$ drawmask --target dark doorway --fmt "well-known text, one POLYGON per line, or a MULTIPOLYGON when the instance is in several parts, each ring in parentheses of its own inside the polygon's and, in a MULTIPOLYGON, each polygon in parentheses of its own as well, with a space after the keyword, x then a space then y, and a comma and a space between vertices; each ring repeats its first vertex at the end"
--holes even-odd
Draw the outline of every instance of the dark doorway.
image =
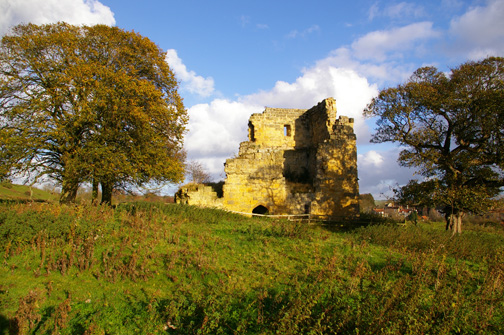
POLYGON ((269 213, 268 208, 264 207, 266 206, 258 205, 260 206, 255 207, 252 212, 254 214, 258 214, 265 215, 269 213))

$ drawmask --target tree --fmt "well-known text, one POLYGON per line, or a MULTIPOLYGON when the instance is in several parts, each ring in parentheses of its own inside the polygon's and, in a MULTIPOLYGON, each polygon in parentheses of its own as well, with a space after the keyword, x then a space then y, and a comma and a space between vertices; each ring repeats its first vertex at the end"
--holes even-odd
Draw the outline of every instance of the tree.
POLYGON ((202 184, 211 182, 211 177, 209 173, 207 172, 202 164, 196 161, 191 161, 187 163, 186 168, 187 174, 190 179, 192 183, 202 184))
POLYGON ((99 183, 102 189, 102 202, 110 203, 113 189, 148 183, 180 182, 183 178, 185 157, 182 145, 188 115, 177 91, 178 85, 175 77, 165 61, 164 53, 150 40, 136 33, 102 25, 77 27, 63 23, 38 26, 30 24, 14 27, 11 34, 3 37, 0 46, 0 171, 3 175, 16 174, 31 171, 39 176, 48 175, 62 184, 61 202, 74 202, 80 183, 91 182, 95 191, 99 183))
POLYGON ((419 173, 425 178, 421 181, 412 181, 397 193, 400 199, 411 204, 430 206, 434 204, 443 207, 447 223, 447 228, 460 233, 462 217, 467 212, 480 212, 488 208, 492 200, 504 185, 504 100, 504 58, 491 57, 478 62, 468 62, 455 68, 447 75, 433 67, 424 67, 417 70, 406 83, 393 88, 384 89, 367 107, 363 114, 373 117, 378 117, 376 131, 371 141, 375 143, 394 142, 406 147, 399 155, 399 165, 417 168, 419 173))
POLYGON ((376 207, 374 197, 369 193, 367 194, 360 194, 359 197, 359 203, 360 211, 364 213, 371 213, 374 208, 376 207))

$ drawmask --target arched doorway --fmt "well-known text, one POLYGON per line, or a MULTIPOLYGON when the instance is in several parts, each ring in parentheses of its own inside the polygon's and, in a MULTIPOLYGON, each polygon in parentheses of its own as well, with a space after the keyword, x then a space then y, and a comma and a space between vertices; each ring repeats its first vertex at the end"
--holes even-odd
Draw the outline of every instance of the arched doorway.
POLYGON ((269 211, 268 208, 262 205, 260 205, 256 207, 252 210, 253 215, 254 214, 259 214, 264 215, 268 214, 269 211))

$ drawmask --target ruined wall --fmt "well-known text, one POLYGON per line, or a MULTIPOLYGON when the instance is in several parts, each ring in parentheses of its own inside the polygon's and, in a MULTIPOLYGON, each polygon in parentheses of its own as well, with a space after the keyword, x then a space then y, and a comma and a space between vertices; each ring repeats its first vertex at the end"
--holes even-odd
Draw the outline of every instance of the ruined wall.
POLYGON ((267 211, 271 214, 312 214, 326 218, 337 218, 358 214, 358 190, 356 140, 353 130, 353 120, 346 117, 337 118, 335 101, 330 97, 309 110, 268 108, 261 114, 253 114, 249 121, 249 141, 241 142, 238 157, 226 160, 225 171, 227 176, 224 186, 224 198, 215 200, 199 191, 186 192, 187 203, 224 208, 230 210, 247 213, 267 211))
POLYGON ((212 207, 221 207, 219 203, 220 202, 217 195, 217 192, 214 191, 212 187, 201 184, 190 183, 180 188, 175 194, 174 199, 176 203, 183 204, 189 204, 199 206, 207 206, 212 205, 212 207))
POLYGON ((295 204, 286 200, 290 194, 284 174, 300 173, 303 169, 307 169, 307 162, 305 156, 296 152, 295 148, 301 144, 300 138, 305 140, 309 138, 308 129, 299 123, 299 119, 307 110, 266 108, 263 114, 254 114, 250 117, 249 128, 249 141, 241 143, 238 157, 226 160, 225 170, 227 177, 224 186, 224 196, 223 203, 224 207, 232 210, 251 213, 256 206, 263 206, 278 214, 290 212, 295 204))
POLYGON ((315 198, 312 204, 311 213, 318 216, 336 217, 341 216, 351 216, 359 213, 358 199, 359 191, 358 187, 357 164, 356 137, 353 131, 353 119, 341 116, 332 126, 332 132, 329 138, 319 145, 317 149, 317 171, 314 186, 316 190, 315 198))

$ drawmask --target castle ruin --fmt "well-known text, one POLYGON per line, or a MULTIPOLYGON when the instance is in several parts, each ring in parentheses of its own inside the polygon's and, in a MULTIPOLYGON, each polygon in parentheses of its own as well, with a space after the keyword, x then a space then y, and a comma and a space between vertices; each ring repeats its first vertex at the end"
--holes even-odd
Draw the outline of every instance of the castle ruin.
POLYGON ((329 97, 310 109, 298 109, 266 108, 263 113, 250 115, 248 141, 240 143, 238 157, 226 159, 225 168, 226 178, 223 188, 223 195, 220 199, 210 186, 198 185, 188 185, 180 189, 175 196, 176 202, 209 207, 215 207, 242 213, 273 214, 286 214, 290 215, 309 214, 317 218, 335 220, 353 216, 359 213, 358 194, 356 139, 353 128, 353 119, 343 116, 337 117, 335 100, 329 97))

